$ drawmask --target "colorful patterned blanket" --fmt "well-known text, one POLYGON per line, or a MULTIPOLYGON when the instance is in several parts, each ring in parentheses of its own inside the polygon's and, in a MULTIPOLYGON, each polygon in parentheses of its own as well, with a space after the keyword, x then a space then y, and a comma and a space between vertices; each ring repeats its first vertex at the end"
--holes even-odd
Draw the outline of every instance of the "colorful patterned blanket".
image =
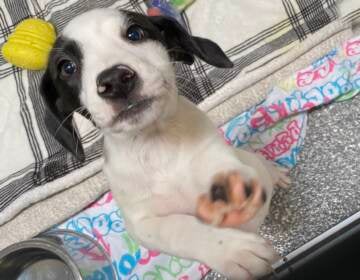
POLYGON ((344 101, 356 95, 360 89, 360 36, 346 41, 342 47, 333 50, 312 63, 309 67, 300 70, 271 89, 267 98, 258 105, 234 118, 221 128, 227 141, 235 146, 252 150, 260 153, 268 159, 288 167, 293 167, 296 163, 296 156, 299 152, 306 128, 306 112, 319 106, 334 101, 344 101))
MULTIPOLYGON (((360 92, 360 36, 349 40, 340 47, 333 50, 312 63, 309 67, 298 71, 271 89, 266 99, 262 102, 248 111, 236 117, 220 128, 226 141, 230 144, 260 153, 267 158, 287 167, 293 167, 305 136, 307 121, 307 111, 333 101, 345 101, 360 92)), ((59 226, 60 227, 88 234, 97 240, 103 246, 110 256, 119 279, 145 280, 152 279, 179 279, 183 280, 200 279, 210 270, 205 265, 152 251, 142 247, 135 243, 127 233, 121 213, 109 192, 96 202, 80 213, 71 218, 59 226)), ((109 280, 109 267, 104 267, 86 278, 86 280, 109 280)), ((103 258, 93 253, 92 248, 84 247, 77 256, 78 258, 89 257, 95 260, 103 258)), ((70 243, 74 244, 74 250, 78 251, 82 244, 71 238, 70 243)))

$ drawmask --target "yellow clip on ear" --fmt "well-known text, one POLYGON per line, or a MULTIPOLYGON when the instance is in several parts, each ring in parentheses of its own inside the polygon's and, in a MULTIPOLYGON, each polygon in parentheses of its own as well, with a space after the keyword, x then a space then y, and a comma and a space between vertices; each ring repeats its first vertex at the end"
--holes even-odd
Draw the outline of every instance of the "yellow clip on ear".
POLYGON ((40 19, 31 18, 33 19, 27 19, 19 23, 12 34, 8 37, 8 41, 4 44, 1 51, 3 56, 7 61, 15 66, 31 70, 41 70, 46 68, 49 54, 54 44, 56 37, 55 27, 50 23, 40 19))

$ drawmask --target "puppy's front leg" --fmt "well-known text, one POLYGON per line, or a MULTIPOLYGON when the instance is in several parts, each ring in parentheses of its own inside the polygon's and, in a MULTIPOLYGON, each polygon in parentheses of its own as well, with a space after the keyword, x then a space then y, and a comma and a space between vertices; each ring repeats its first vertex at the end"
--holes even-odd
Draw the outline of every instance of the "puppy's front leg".
POLYGON ((261 223, 266 214, 272 192, 273 185, 269 174, 266 169, 260 161, 255 159, 255 155, 249 153, 240 157, 236 150, 231 147, 225 145, 222 139, 214 138, 214 141, 202 151, 195 154, 192 163, 192 167, 195 185, 202 194, 198 196, 196 213, 199 218, 206 222, 217 226, 232 227, 241 227, 254 231, 261 223))
POLYGON ((251 279, 271 272, 271 263, 277 256, 271 246, 263 239, 255 234, 233 229, 217 228, 201 223, 198 219, 193 216, 176 214, 162 217, 153 217, 127 220, 127 226, 133 237, 146 247, 184 258, 196 260, 206 264, 231 279, 251 279))

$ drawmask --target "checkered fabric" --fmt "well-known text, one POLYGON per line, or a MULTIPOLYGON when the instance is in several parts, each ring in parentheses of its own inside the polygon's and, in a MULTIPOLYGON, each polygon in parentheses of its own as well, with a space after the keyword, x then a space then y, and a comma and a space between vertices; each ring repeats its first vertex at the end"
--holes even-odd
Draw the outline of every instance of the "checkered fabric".
MULTIPOLYGON (((45 108, 38 91, 42 72, 34 71, 25 71, 10 65, 0 55, 0 153, 2 160, 0 167, 0 225, 26 207, 53 194, 52 190, 46 189, 47 183, 63 176, 78 168, 83 168, 95 159, 101 157, 102 151, 102 142, 101 137, 96 129, 90 129, 82 134, 82 141, 85 147, 86 159, 84 163, 79 163, 60 146, 47 131, 44 124, 45 108), (14 203, 18 205, 11 210, 9 210, 14 203), (42 195, 36 195, 40 190, 42 195)), ((283 8, 286 12, 287 18, 225 51, 234 63, 234 69, 217 69, 197 59, 192 66, 177 64, 177 71, 179 75, 179 86, 182 94, 198 105, 232 80, 237 78, 244 68, 253 65, 267 57, 271 60, 275 58, 272 54, 279 56, 278 51, 285 48, 294 42, 299 42, 337 18, 336 0, 282 0, 283 8)), ((129 10, 144 13, 146 8, 144 2, 139 0, 2 0, 0 4, 0 45, 4 43, 7 37, 21 20, 30 17, 38 17, 53 22, 59 33, 70 19, 81 13, 97 7, 110 7, 129 10)), ((346 19, 350 21, 360 16, 360 9, 347 15, 346 19)), ((190 26, 185 11, 182 15, 185 23, 190 26)))

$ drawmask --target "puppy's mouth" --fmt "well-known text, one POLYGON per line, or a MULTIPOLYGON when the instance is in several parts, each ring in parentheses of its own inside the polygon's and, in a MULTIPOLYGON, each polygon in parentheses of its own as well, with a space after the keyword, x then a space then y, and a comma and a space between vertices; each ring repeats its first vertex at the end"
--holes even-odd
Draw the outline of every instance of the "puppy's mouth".
POLYGON ((150 107, 153 102, 154 102, 154 98, 145 98, 147 99, 138 100, 140 101, 129 102, 129 104, 117 114, 113 121, 113 123, 120 121, 124 121, 130 119, 131 119, 140 114, 150 107))

